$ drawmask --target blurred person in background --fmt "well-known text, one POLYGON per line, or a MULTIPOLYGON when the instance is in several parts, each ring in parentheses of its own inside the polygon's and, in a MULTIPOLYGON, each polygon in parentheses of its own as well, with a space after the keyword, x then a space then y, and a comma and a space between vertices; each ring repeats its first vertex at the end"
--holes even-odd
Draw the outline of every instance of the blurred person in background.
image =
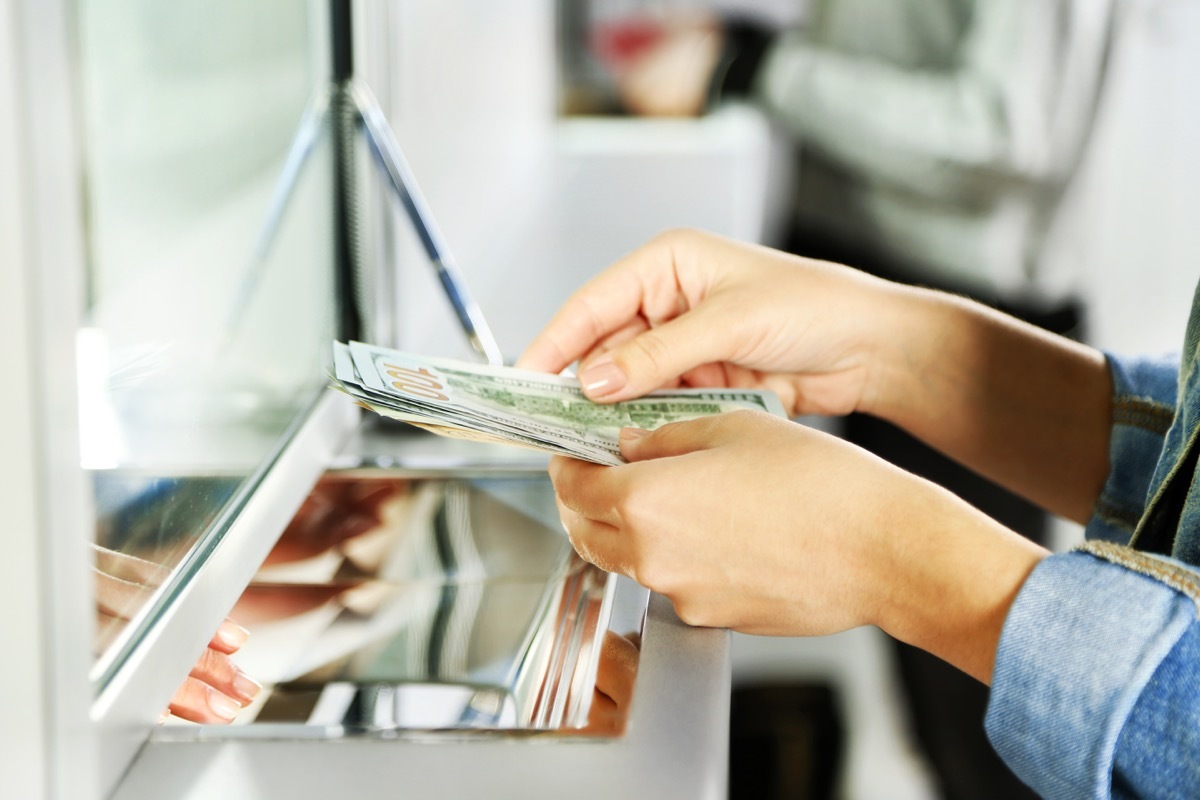
POLYGON ((1069 297, 1076 275, 1042 252, 1062 197, 1079 165, 1096 113, 1111 36, 1113 0, 1016 0, 1007 4, 967 0, 815 0, 802 27, 779 33, 746 17, 687 16, 674 21, 630 18, 624 47, 602 51, 627 109, 641 115, 695 115, 727 100, 750 101, 762 109, 797 143, 800 155, 795 194, 795 227, 790 243, 807 250, 837 249, 861 261, 1000 301, 1048 306, 1069 297))
MULTIPOLYGON (((599 57, 609 67, 626 110, 648 116, 696 116, 726 101, 750 102, 763 110, 797 145, 793 222, 782 249, 849 265, 901 283, 930 286, 971 297, 1054 332, 1081 337, 1083 313, 1074 291, 1081 270, 1071 262, 1070 225, 1061 219, 1065 196, 1086 149, 1103 88, 1116 0, 891 0, 813 0, 800 27, 781 31, 750 18, 700 14, 630 18, 623 34, 600 40, 599 57)), ((993 754, 982 731, 987 689, 923 652, 897 642, 897 655, 915 731, 947 798, 1031 797, 993 754)), ((1048 518, 1041 509, 956 464, 885 421, 855 413, 844 421, 843 437, 905 468, 949 488, 997 520, 1040 544, 1047 541, 1048 518)))

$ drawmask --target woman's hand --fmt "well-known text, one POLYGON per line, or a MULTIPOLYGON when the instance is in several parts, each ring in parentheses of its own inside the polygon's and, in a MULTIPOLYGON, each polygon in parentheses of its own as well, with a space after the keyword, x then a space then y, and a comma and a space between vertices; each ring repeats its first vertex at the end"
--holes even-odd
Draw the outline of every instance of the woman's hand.
MULTIPOLYGON (((172 699, 167 712, 189 721, 208 724, 223 724, 231 722, 245 705, 252 701, 263 687, 240 670, 230 657, 246 642, 249 632, 228 618, 222 622, 206 649, 172 699)), ((169 569, 149 561, 93 544, 97 623, 96 649, 98 653, 110 646, 115 638, 169 574, 169 569)))
POLYGON ((686 229, 663 234, 607 269, 573 295, 517 362, 522 367, 556 373, 579 359, 579 377, 589 398, 603 402, 629 399, 659 388, 681 385, 773 389, 791 414, 843 414, 862 408, 871 389, 879 349, 894 344, 899 325, 888 325, 884 319, 899 309, 906 290, 843 266, 811 260, 686 229), (890 329, 893 336, 878 335, 890 329))
POLYGON ((1087 520, 1108 472, 1108 440, 1111 417, 1111 383, 1104 354, 952 295, 893 284, 836 264, 814 261, 693 231, 674 231, 661 236, 616 263, 576 292, 530 345, 517 364, 556 373, 579 359, 579 378, 590 398, 602 402, 625 400, 659 388, 681 385, 773 389, 790 415, 868 413, 890 421, 945 454, 1045 508, 1079 522, 1087 520))
POLYGON ((203 724, 226 724, 232 721, 244 706, 252 702, 261 690, 261 685, 243 672, 230 658, 246 641, 249 632, 227 618, 220 626, 203 654, 171 700, 169 712, 182 719, 203 724))
POLYGON ((945 659, 983 680, 988 681, 1002 623, 1016 592, 1045 551, 1010 532, 945 491, 833 437, 762 413, 739 412, 664 426, 653 432, 624 431, 621 451, 631 464, 606 468, 560 457, 551 460, 551 472, 564 525, 581 556, 604 569, 621 572, 670 598, 684 622, 769 635, 816 635, 872 624, 945 659))

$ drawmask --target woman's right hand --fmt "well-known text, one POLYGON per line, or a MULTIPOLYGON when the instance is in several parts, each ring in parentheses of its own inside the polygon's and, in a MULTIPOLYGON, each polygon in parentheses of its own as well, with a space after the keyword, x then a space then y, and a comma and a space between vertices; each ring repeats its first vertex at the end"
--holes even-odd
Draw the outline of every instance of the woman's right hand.
POLYGON ((657 389, 678 386, 731 387, 775 390, 789 414, 843 414, 863 409, 873 388, 879 349, 895 343, 885 332, 896 329, 882 320, 896 309, 905 289, 847 267, 811 260, 697 231, 683 230, 666 232, 613 265, 574 293, 516 363, 525 368, 557 373, 578 359, 578 376, 587 395, 600 403, 629 399, 657 389))

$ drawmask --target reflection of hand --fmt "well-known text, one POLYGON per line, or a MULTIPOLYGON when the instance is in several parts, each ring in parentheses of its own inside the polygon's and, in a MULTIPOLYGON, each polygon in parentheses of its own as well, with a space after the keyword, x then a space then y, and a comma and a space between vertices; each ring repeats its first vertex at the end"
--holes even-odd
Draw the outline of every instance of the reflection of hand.
POLYGON ((609 468, 555 456, 550 465, 563 521, 579 554, 604 569, 620 572, 669 597, 684 622, 768 635, 814 635, 870 624, 932 652, 986 681, 1004 617, 1015 593, 1044 552, 945 491, 833 437, 763 413, 739 412, 664 426, 651 433, 624 430, 620 447, 630 464, 609 468))
MULTIPOLYGON (((221 625, 188 677, 172 700, 168 711, 181 718, 200 723, 229 723, 242 707, 256 696, 262 686, 242 672, 229 657, 245 642, 248 632, 227 618, 221 625)), ((108 647, 122 628, 170 573, 166 568, 142 559, 94 545, 97 615, 97 652, 108 647)))
POLYGON ((95 651, 99 653, 105 650, 124 626, 148 599, 153 592, 169 575, 169 570, 149 561, 102 547, 93 544, 96 607, 97 617, 95 651))
POLYGON ((715 20, 709 16, 666 23, 645 46, 630 54, 628 58, 608 60, 622 100, 629 112, 644 116, 696 116, 705 110, 710 82, 720 57, 723 33, 715 20))
POLYGON ((861 406, 874 370, 873 356, 893 296, 903 290, 846 267, 805 259, 695 231, 677 231, 662 235, 615 264, 576 292, 523 354, 517 366, 556 373, 579 358, 579 377, 590 397, 603 402, 627 399, 676 384, 774 389, 789 413, 845 414, 861 406))
POLYGON ((311 611, 343 596, 351 587, 347 584, 338 582, 331 584, 316 584, 308 585, 296 583, 274 584, 251 584, 246 587, 231 613, 236 618, 251 627, 294 617, 311 611))
POLYGON ((623 733, 627 721, 640 655, 640 635, 635 633, 623 636, 612 631, 606 631, 602 643, 598 666, 595 689, 586 727, 582 732, 603 736, 614 736, 623 733))
POLYGON ((267 565, 303 560, 340 547, 346 541, 373 529, 381 523, 381 505, 401 493, 406 485, 404 481, 387 479, 367 480, 333 474, 322 477, 302 505, 264 562, 267 565))
POLYGON ((169 711, 180 718, 199 723, 212 724, 224 724, 232 721, 244 705, 252 701, 261 689, 261 685, 242 672, 230 658, 246 640, 248 632, 227 618, 218 629, 205 651, 171 701, 169 711))

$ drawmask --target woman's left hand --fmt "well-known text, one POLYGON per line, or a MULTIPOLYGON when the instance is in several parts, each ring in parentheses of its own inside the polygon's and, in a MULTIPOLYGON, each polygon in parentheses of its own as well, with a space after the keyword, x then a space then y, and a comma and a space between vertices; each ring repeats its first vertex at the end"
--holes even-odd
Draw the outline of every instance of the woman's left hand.
POLYGON ((628 464, 609 468, 556 456, 550 467, 564 526, 582 557, 606 570, 621 572, 671 599, 682 621, 695 625, 727 627, 755 635, 824 635, 863 625, 874 625, 928 650, 987 681, 1005 614, 1021 584, 1045 551, 1006 530, 949 493, 835 437, 760 412, 738 412, 665 426, 653 432, 623 430, 621 447, 628 464))

